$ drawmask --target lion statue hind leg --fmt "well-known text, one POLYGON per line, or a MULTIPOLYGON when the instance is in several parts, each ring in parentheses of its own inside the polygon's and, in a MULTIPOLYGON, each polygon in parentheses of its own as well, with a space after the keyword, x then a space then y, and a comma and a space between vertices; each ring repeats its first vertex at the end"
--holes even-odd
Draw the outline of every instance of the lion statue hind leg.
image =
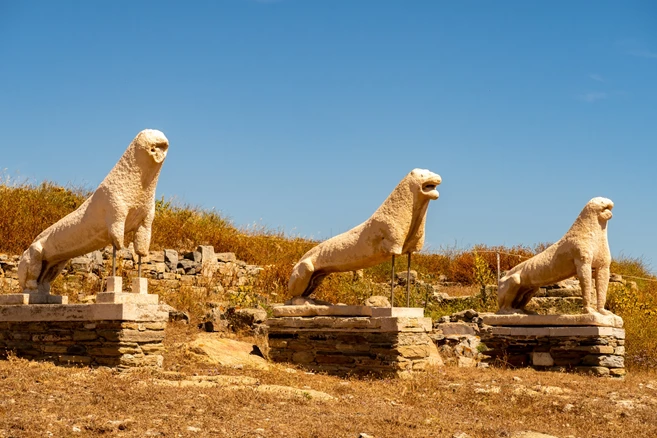
POLYGON ((38 280, 41 274, 43 266, 42 259, 43 253, 43 249, 40 242, 35 242, 26 250, 24 252, 19 262, 18 270, 19 284, 22 290, 36 291, 38 287, 38 280))
POLYGON ((519 275, 515 274, 501 279, 498 286, 498 302, 499 308, 498 313, 502 314, 511 313, 517 313, 517 310, 513 304, 520 288, 520 280, 519 275))
POLYGON ((533 312, 528 312, 525 308, 531 299, 540 289, 536 287, 525 287, 520 290, 517 295, 514 303, 513 307, 519 309, 524 313, 535 313, 533 312))
POLYGON ((308 286, 301 296, 306 297, 310 296, 321 283, 328 274, 323 272, 316 271, 312 275, 308 286))
POLYGON ((294 266, 293 271, 288 284, 288 291, 293 297, 300 296, 307 296, 305 292, 309 289, 314 272, 314 268, 311 262, 307 260, 302 260, 294 266))
POLYGON ((38 291, 41 293, 50 293, 50 284, 61 272, 67 264, 68 260, 64 260, 57 263, 50 263, 44 262, 42 270, 38 282, 38 291))

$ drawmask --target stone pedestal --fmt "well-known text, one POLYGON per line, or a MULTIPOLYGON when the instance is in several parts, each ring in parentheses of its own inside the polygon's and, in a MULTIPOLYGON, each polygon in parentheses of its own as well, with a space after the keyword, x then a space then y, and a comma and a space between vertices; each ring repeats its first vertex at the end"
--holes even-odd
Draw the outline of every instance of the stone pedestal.
POLYGON ((111 293, 122 293, 123 278, 119 276, 110 276, 106 278, 106 291, 104 292, 111 293))
POLYGON ((131 292, 134 294, 148 294, 148 279, 146 278, 141 277, 137 277, 132 279, 132 288, 131 292))
POLYGON ((107 277, 107 291, 96 295, 96 303, 132 304, 145 305, 157 305, 159 301, 159 296, 155 294, 148 294, 148 279, 140 277, 133 278, 132 283, 132 292, 128 293, 122 292, 122 277, 107 277))
MULTIPOLYGON (((326 316, 284 316, 271 318, 265 322, 268 326, 268 358, 275 362, 290 362, 310 370, 339 375, 358 374, 393 375, 406 372, 424 370, 430 365, 443 364, 428 334, 431 330, 431 319, 417 316, 326 316)), ((341 312, 340 307, 364 307, 352 310, 363 313, 372 312, 372 308, 361 306, 319 306, 336 308, 334 312, 341 312)), ((418 310, 421 316, 422 309, 411 309, 396 308, 394 312, 417 314, 418 310)), ((328 312, 325 308, 320 312, 328 312)))
POLYGON ((520 367, 526 366, 553 371, 569 371, 589 373, 604 376, 623 376, 625 372, 624 364, 625 346, 625 332, 622 328, 622 319, 614 315, 610 316, 608 323, 621 327, 603 326, 599 318, 588 315, 498 315, 506 317, 498 320, 482 315, 482 319, 487 323, 500 323, 504 321, 505 325, 499 325, 488 327, 480 332, 481 341, 489 349, 483 353, 488 356, 487 363, 520 367), (562 322, 566 320, 575 321, 589 318, 598 319, 597 325, 538 325, 542 316, 546 321, 551 317, 556 318, 552 323, 557 324, 560 316, 562 322), (508 319, 512 316, 518 316, 516 322, 524 319, 525 325, 510 325, 515 321, 508 319))
POLYGON ((162 367, 162 360, 164 332, 169 313, 160 310, 156 305, 125 304, 26 305, 14 306, 0 306, 0 356, 5 356, 10 352, 28 359, 53 362, 60 365, 74 365, 107 366, 121 368, 140 366, 162 367))

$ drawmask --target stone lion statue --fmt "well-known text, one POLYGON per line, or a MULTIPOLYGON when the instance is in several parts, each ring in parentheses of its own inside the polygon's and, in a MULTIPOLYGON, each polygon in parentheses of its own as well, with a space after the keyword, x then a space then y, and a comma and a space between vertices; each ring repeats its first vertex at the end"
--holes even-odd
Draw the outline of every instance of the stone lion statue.
POLYGON ((439 194, 436 188, 442 181, 439 175, 423 169, 414 169, 402 180, 384 202, 367 221, 348 231, 324 241, 306 253, 294 267, 288 286, 288 291, 294 296, 308 297, 316 288, 326 275, 337 272, 353 271, 373 266, 389 259, 394 255, 409 254, 423 248, 426 214, 430 200, 438 199, 439 194))
POLYGON ((91 196, 77 209, 40 233, 21 257, 18 268, 19 284, 24 291, 31 293, 49 293, 51 281, 57 277, 69 259, 100 249, 111 243, 116 249, 124 247, 124 233, 134 231, 134 247, 137 254, 144 256, 148 254, 151 236, 151 227, 155 212, 155 191, 160 171, 168 150, 168 140, 161 131, 146 129, 137 135, 114 167, 91 196))
POLYGON ((541 286, 549 285, 576 275, 580 281, 585 313, 598 312, 605 315, 612 314, 604 308, 610 274, 609 270, 611 259, 607 236, 607 223, 612 216, 613 201, 597 196, 588 202, 566 234, 557 242, 533 257, 519 264, 509 271, 500 279, 498 291, 499 314, 524 313, 524 308, 541 286), (595 291, 593 287, 593 271, 595 271, 595 291))

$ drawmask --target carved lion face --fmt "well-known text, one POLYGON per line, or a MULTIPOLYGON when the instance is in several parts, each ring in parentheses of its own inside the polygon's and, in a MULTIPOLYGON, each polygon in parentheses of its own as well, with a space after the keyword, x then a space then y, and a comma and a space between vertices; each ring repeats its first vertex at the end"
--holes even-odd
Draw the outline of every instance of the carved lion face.
POLYGON ((424 169, 414 169, 410 174, 418 183, 419 188, 422 195, 427 197, 432 200, 438 199, 439 193, 436 189, 437 186, 441 184, 442 180, 440 175, 434 173, 428 170, 424 169))
POLYGON ((166 157, 169 145, 168 140, 162 132, 157 130, 147 129, 140 132, 138 136, 138 141, 139 147, 147 152, 151 157, 155 163, 160 164, 163 162, 166 157))
POLYGON ((600 220, 607 221, 613 217, 612 210, 615 204, 609 199, 601 197, 597 197, 590 200, 587 204, 587 209, 589 209, 596 214, 600 220))

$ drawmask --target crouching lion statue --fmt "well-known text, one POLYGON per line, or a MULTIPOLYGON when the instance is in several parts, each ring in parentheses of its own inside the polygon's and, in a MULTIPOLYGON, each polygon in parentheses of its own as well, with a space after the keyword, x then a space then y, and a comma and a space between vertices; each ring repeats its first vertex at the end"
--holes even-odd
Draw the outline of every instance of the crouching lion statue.
POLYGON ((151 237, 151 227, 155 212, 155 191, 160 171, 168 150, 168 141, 162 132, 150 129, 142 131, 136 136, 115 166, 105 178, 93 194, 76 210, 41 232, 21 257, 18 268, 19 284, 24 291, 30 293, 50 293, 50 284, 60 273, 69 259, 100 249, 111 243, 116 248, 123 248, 125 233, 134 231, 134 247, 137 254, 144 256, 148 254, 151 237))
POLYGON ((426 214, 430 200, 438 199, 439 194, 436 188, 442 181, 440 176, 424 169, 414 169, 402 180, 384 202, 367 221, 348 231, 324 241, 307 252, 294 267, 288 286, 288 291, 293 297, 298 296, 307 297, 314 291, 324 277, 331 273, 357 270, 373 266, 389 259, 393 255, 409 254, 423 248, 426 214))
POLYGON ((498 291, 499 314, 524 313, 524 308, 540 287, 564 280, 576 274, 581 286, 585 313, 599 312, 604 315, 612 314, 604 308, 609 280, 611 258, 607 236, 607 222, 612 216, 613 201, 598 196, 588 202, 566 234, 557 242, 533 257, 519 264, 509 271, 500 279, 498 291), (592 273, 594 269, 596 277, 594 295, 592 273))

